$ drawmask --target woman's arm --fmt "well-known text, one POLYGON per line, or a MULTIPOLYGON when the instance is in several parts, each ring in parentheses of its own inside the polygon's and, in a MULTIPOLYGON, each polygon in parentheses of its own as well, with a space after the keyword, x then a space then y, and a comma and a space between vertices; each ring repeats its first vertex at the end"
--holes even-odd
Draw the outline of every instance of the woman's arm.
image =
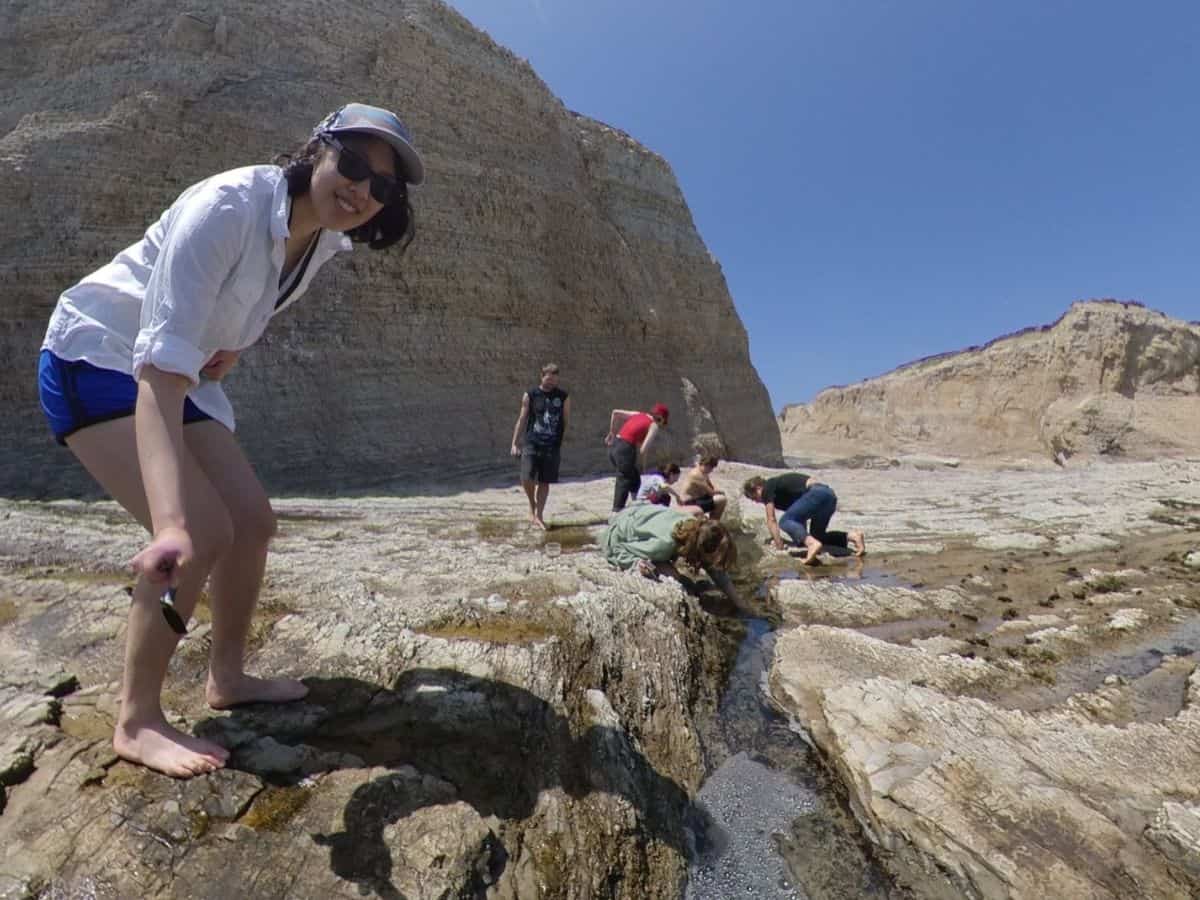
POLYGON ((713 582, 735 606, 739 604, 739 599, 731 578, 726 572, 705 565, 704 570, 709 577, 713 582))
POLYGON ((141 368, 135 412, 135 428, 138 458, 152 523, 153 540, 133 561, 134 568, 156 581, 174 581, 173 570, 189 563, 193 551, 185 513, 183 460, 185 452, 182 429, 183 405, 192 381, 185 376, 162 371, 149 364, 141 368))

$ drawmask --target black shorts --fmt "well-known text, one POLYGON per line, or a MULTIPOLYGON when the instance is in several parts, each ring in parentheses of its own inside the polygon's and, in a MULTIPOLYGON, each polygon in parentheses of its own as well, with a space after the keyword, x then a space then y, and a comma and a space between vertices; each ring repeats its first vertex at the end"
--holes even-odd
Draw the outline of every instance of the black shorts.
POLYGON ((688 505, 694 505, 699 507, 706 514, 714 511, 715 507, 715 501, 713 495, 703 495, 705 496, 684 501, 688 505))
POLYGON ((556 483, 559 477, 560 451, 559 447, 543 448, 526 446, 522 451, 521 458, 521 481, 526 482, 536 482, 542 484, 549 484, 556 483))

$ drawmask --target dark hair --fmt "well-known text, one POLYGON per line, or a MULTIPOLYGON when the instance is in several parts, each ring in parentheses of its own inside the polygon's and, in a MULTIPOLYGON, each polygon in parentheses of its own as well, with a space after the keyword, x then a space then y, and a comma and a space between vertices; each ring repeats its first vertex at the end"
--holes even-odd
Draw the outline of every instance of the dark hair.
MULTIPOLYGON (((415 237, 415 216, 408 197, 407 186, 402 179, 397 179, 400 191, 398 199, 383 207, 371 220, 345 233, 353 242, 367 243, 371 250, 387 249, 399 244, 398 252, 403 253, 415 237)), ((309 192, 313 170, 321 154, 322 142, 318 137, 312 137, 295 154, 281 154, 273 161, 284 169, 284 176, 288 185, 288 194, 292 197, 303 195, 309 192)), ((397 155, 395 169, 398 174, 405 171, 397 155)))
POLYGON ((676 463, 672 462, 666 465, 662 470, 661 474, 668 477, 672 475, 676 475, 680 474, 681 470, 680 466, 676 463))
POLYGON ((710 466, 714 467, 718 465, 720 461, 720 456, 709 451, 701 451, 698 457, 697 464, 702 467, 705 466, 710 466))
POLYGON ((745 481, 743 487, 744 494, 747 498, 754 499, 758 489, 765 485, 765 479, 761 476, 753 476, 745 481))

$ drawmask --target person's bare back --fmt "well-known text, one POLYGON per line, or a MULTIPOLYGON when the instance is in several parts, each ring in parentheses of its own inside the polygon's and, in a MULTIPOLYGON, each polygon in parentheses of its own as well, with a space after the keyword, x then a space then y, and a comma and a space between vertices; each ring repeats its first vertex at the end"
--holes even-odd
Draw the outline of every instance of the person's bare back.
POLYGON ((675 491, 684 503, 706 496, 710 496, 716 492, 713 484, 701 467, 697 465, 686 472, 681 478, 675 487, 675 491))

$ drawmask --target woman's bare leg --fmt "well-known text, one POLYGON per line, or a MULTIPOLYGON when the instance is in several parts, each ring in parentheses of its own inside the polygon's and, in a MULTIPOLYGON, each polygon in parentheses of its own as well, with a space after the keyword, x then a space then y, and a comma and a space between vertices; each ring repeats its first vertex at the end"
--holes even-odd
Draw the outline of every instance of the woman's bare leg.
MULTIPOLYGON (((120 708, 113 740, 114 750, 123 758, 175 777, 188 777, 221 768, 229 755, 222 746, 178 731, 167 723, 161 707, 161 691, 169 662, 179 638, 168 626, 158 605, 162 587, 142 578, 138 578, 129 615, 120 708)), ((150 531, 151 521, 138 461, 133 416, 89 426, 68 439, 68 446, 105 491, 150 531)), ((185 620, 191 615, 211 566, 227 547, 232 531, 226 511, 194 459, 183 459, 186 514, 195 553, 194 561, 184 570, 176 595, 176 607, 185 620)))
POLYGON ((276 530, 276 519, 267 496, 233 434, 217 421, 204 421, 184 427, 184 441, 228 509, 233 523, 233 541, 228 551, 217 560, 210 577, 212 624, 212 644, 206 694, 210 706, 220 709, 247 702, 287 702, 303 698, 309 691, 302 682, 289 678, 258 678, 244 672, 246 642, 263 578, 269 543, 276 530))

